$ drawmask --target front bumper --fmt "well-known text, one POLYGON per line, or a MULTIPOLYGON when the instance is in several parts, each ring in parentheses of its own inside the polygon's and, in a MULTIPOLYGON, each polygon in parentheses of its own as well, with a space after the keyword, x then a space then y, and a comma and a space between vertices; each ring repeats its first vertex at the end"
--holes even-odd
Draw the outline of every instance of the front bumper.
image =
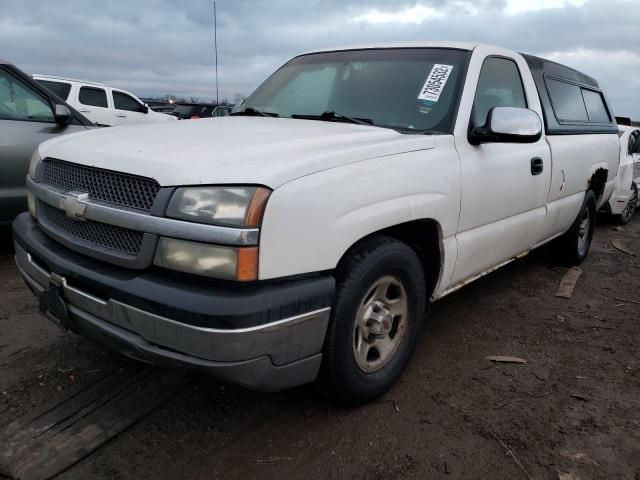
POLYGON ((16 219, 13 226, 17 265, 27 284, 40 299, 41 312, 62 326, 132 358, 159 365, 189 367, 205 371, 218 377, 256 390, 277 391, 313 381, 316 377, 321 363, 321 352, 328 323, 335 284, 333 277, 326 275, 307 279, 251 285, 239 285, 175 275, 167 271, 133 271, 88 258, 67 249, 43 234, 29 214, 25 212, 16 219))

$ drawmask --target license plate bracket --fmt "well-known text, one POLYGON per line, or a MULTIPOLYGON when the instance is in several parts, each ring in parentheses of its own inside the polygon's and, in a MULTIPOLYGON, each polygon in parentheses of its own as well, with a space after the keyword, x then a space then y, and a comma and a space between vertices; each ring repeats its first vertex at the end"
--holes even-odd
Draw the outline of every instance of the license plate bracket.
POLYGON ((50 279, 48 288, 43 291, 39 296, 39 309, 40 313, 64 331, 68 331, 69 317, 68 310, 64 300, 63 287, 64 280, 57 275, 52 274, 50 279))

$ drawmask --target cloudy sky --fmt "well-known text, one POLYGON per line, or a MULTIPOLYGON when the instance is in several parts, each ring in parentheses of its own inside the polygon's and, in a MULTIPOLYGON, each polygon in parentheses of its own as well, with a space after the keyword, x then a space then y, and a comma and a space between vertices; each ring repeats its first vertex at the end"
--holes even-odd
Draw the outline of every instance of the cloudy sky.
MULTIPOLYGON (((630 115, 640 120, 640 0, 230 0, 217 0, 220 97, 232 100, 236 94, 248 94, 275 69, 295 54, 316 48, 408 40, 454 40, 490 43, 556 60, 597 77, 613 104, 616 115, 630 115)), ((0 31, 0 55, 30 73, 55 74, 98 81, 129 90, 141 96, 172 94, 203 99, 215 98, 213 39, 213 2, 209 0, 55 0, 1 0, 0 31)))

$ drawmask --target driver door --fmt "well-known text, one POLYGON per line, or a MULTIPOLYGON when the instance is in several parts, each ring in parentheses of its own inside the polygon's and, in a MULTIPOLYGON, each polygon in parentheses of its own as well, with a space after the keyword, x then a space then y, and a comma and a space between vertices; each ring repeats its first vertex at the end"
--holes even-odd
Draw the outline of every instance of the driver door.
POLYGON ((453 277, 453 284, 482 273, 529 250, 537 243, 546 215, 546 203, 550 186, 551 169, 549 148, 543 136, 538 142, 530 144, 502 143, 470 144, 467 137, 469 129, 483 126, 491 109, 495 107, 510 107, 529 108, 541 115, 540 105, 530 72, 522 59, 488 55, 483 60, 475 59, 481 66, 472 106, 467 107, 466 118, 461 108, 459 119, 466 122, 461 132, 456 126, 456 144, 461 160, 461 207, 457 239, 458 243, 458 255, 453 277), (523 79, 522 72, 526 72, 527 77, 523 79))

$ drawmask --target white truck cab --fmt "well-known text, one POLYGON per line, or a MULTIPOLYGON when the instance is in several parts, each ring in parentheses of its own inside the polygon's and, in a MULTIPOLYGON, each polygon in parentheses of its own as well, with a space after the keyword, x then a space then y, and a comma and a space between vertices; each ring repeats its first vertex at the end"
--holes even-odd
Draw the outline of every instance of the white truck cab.
POLYGON ((103 129, 43 143, 34 155, 27 181, 32 208, 13 223, 17 262, 26 282, 39 297, 41 313, 62 326, 142 361, 195 368, 251 388, 274 391, 317 380, 339 403, 356 404, 372 400, 393 386, 408 363, 429 302, 434 301, 543 244, 552 241, 560 262, 579 264, 589 253, 596 211, 611 197, 620 159, 620 144, 613 114, 596 80, 562 65, 489 45, 422 42, 313 52, 295 57, 273 74, 230 116, 170 125, 141 125, 118 129, 103 129))
POLYGON ((103 126, 117 126, 141 123, 157 123, 177 120, 175 117, 153 111, 143 102, 134 95, 127 91, 106 86, 102 84, 80 80, 36 74, 32 77, 39 83, 55 93, 96 124, 103 126))

